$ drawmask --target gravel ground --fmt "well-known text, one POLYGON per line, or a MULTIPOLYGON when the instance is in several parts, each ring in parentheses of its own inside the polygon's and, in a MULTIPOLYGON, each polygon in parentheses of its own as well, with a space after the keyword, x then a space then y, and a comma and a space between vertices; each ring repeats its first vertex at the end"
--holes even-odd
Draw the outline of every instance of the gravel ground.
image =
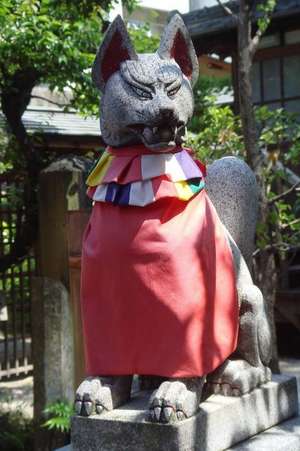
POLYGON ((297 377, 299 383, 300 377, 300 359, 284 358, 280 360, 280 368, 281 372, 287 374, 292 375, 297 377))
POLYGON ((31 376, 23 379, 17 380, 12 381, 0 382, 0 412, 14 411, 18 410, 22 412, 25 417, 32 418, 33 416, 33 377, 31 376))

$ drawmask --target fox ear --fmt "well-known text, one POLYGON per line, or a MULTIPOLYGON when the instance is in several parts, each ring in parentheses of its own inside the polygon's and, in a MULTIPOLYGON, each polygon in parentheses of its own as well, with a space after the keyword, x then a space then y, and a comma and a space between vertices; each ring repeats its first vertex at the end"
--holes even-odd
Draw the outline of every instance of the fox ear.
POLYGON ((175 14, 167 25, 161 38, 160 46, 157 52, 162 59, 174 59, 180 67, 182 71, 189 79, 192 85, 194 85, 198 78, 199 72, 199 68, 198 61, 193 44, 188 31, 180 15, 179 14, 175 14))
POLYGON ((118 71, 121 63, 126 60, 137 60, 138 57, 130 40, 130 38, 122 18, 118 15, 111 24, 108 29, 98 50, 92 69, 92 79, 95 85, 102 91, 103 91, 107 81, 114 72, 118 71))

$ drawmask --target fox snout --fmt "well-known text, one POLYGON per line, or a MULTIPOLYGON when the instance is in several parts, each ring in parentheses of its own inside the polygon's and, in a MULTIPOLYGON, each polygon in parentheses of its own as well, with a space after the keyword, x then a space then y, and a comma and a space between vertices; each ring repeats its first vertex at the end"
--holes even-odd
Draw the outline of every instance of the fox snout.
POLYGON ((174 106, 168 106, 166 107, 161 107, 159 110, 159 117, 160 117, 162 122, 165 121, 177 122, 179 121, 179 117, 177 112, 175 110, 174 106))

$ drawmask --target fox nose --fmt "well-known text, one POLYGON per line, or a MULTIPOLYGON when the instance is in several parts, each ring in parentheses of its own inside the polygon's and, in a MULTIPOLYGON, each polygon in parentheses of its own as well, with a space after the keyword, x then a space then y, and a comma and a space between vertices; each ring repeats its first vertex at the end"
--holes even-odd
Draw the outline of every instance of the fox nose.
POLYGON ((173 107, 161 107, 160 110, 160 114, 163 119, 170 119, 174 117, 174 115, 175 111, 173 107))

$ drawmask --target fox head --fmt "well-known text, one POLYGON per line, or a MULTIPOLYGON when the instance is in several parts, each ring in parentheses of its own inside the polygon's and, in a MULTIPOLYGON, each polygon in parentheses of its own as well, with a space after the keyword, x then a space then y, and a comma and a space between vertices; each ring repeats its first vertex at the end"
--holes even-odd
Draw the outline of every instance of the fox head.
POLYGON ((166 27, 161 38, 159 49, 153 54, 137 54, 134 49, 122 18, 118 16, 112 23, 106 33, 102 43, 99 48, 92 70, 92 77, 95 84, 102 92, 100 112, 100 120, 102 136, 107 145, 119 147, 142 143, 152 151, 163 151, 181 143, 187 121, 191 118, 194 106, 192 88, 198 77, 198 63, 194 48, 188 32, 181 17, 176 13, 166 27))

